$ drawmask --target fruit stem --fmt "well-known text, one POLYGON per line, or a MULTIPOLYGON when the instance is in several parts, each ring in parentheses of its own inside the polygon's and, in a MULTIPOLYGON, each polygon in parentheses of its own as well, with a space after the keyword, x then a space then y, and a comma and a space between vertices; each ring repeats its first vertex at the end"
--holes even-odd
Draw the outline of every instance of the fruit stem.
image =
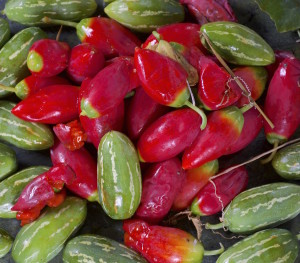
POLYGON ((244 113, 251 109, 254 105, 251 103, 250 103, 246 105, 241 108, 240 109, 242 113, 244 113))
POLYGON ((124 99, 130 98, 134 96, 135 95, 135 91, 133 90, 131 91, 126 94, 124 99))
POLYGON ((187 100, 184 105, 185 105, 197 112, 201 117, 202 118, 202 122, 200 128, 202 130, 206 127, 207 123, 207 118, 203 110, 202 110, 196 106, 191 103, 191 102, 187 100))
POLYGON ((58 42, 63 28, 63 25, 61 25, 56 37, 56 41, 58 42))
POLYGON ((155 37, 158 42, 163 39, 161 37, 161 36, 157 31, 153 31, 152 33, 154 37, 155 37))
POLYGON ((222 65, 236 82, 237 84, 244 93, 248 95, 246 96, 249 97, 250 101, 260 113, 272 129, 274 128, 274 124, 272 122, 258 105, 255 101, 250 95, 248 91, 243 85, 241 81, 236 76, 234 73, 226 63, 223 59, 217 52, 213 47, 211 42, 208 37, 206 33, 202 32, 201 34, 205 39, 212 52, 217 58, 222 65))
MULTIPOLYGON (((274 150, 270 155, 270 156, 262 160, 261 161, 262 164, 266 164, 272 161, 272 160, 276 154, 277 152, 277 150, 274 150)), ((273 149, 276 149, 278 147, 279 143, 279 141, 275 141, 273 145, 273 149)))
POLYGON ((0 84, 0 89, 3 90, 13 92, 17 91, 14 89, 16 88, 10 87, 8 87, 0 84))
POLYGON ((209 256, 218 255, 224 252, 224 247, 221 242, 220 244, 219 242, 220 248, 216 250, 214 250, 208 251, 204 250, 204 256, 209 256))
POLYGON ((49 24, 63 25, 72 27, 76 28, 77 27, 77 23, 69 21, 54 19, 52 19, 48 17, 44 17, 43 19, 42 17, 42 22, 49 24))
POLYGON ((205 226, 206 230, 207 229, 215 230, 223 228, 223 222, 220 223, 216 224, 214 224, 206 223, 205 226))

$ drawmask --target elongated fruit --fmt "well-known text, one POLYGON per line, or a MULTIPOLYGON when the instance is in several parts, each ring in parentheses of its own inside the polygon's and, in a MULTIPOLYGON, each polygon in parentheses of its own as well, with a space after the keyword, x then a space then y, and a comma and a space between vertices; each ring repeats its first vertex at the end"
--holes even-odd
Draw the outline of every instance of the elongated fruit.
POLYGON ((0 229, 0 258, 4 257, 10 250, 12 246, 13 241, 12 237, 5 231, 6 230, 0 229))
POLYGON ((134 251, 124 245, 106 237, 98 235, 89 235, 85 234, 76 237, 70 240, 67 244, 63 252, 63 262, 68 263, 72 263, 83 262, 87 260, 91 262, 109 262, 128 263, 137 262, 146 263, 147 261, 142 257, 134 251))
POLYGON ((206 228, 220 228, 224 226, 228 228, 231 232, 238 233, 250 233, 267 228, 279 225, 296 217, 300 212, 300 186, 295 184, 285 183, 273 183, 264 185, 250 189, 241 193, 229 204, 224 213, 223 222, 217 225, 212 225, 208 224, 206 228))
POLYGON ((143 32, 151 32, 160 26, 177 22, 181 22, 184 18, 184 10, 182 6, 176 1, 172 0, 167 0, 163 1, 157 0, 132 1, 124 0, 117 0, 105 7, 104 12, 111 18, 117 21, 124 26, 136 31, 143 32))
POLYGON ((1 49, 3 45, 9 40, 11 32, 10 31, 9 25, 8 21, 2 18, 0 18, 0 47, 1 49))
MULTIPOLYGON (((247 27, 237 23, 224 21, 219 22, 214 22, 205 24, 201 27, 200 31, 206 34, 210 40, 214 49, 227 61, 233 64, 241 65, 256 66, 263 66, 271 64, 275 61, 275 56, 273 50, 263 38, 261 37, 254 31, 247 27)), ((208 47, 206 42, 203 36, 201 38, 203 44, 208 47)))
POLYGON ((0 139, 13 145, 19 148, 30 150, 41 150, 50 148, 53 145, 54 141, 53 135, 50 129, 46 126, 42 124, 33 123, 22 120, 12 114, 11 111, 16 104, 8 101, 0 101, 0 139))
POLYGON ((0 143, 0 180, 2 180, 4 179, 14 172, 17 168, 17 162, 16 155, 15 151, 6 145, 2 143, 0 143))
POLYGON ((298 255, 299 247, 297 239, 292 233, 285 229, 280 229, 276 228, 274 229, 262 230, 250 236, 245 238, 234 245, 221 254, 216 263, 254 262, 257 263, 275 262, 290 263, 294 263, 298 255))
POLYGON ((0 190, 1 194, 0 199, 0 218, 16 218, 16 212, 12 211, 11 212, 11 208, 15 203, 26 185, 39 175, 45 172, 50 168, 42 166, 34 166, 22 170, 12 175, 8 178, 4 180, 0 183, 0 190))
POLYGON ((16 263, 23 262, 21 263, 38 262, 48 262, 61 251, 66 241, 81 225, 85 220, 87 212, 86 201, 76 197, 67 197, 63 204, 55 208, 49 208, 43 213, 39 219, 23 227, 17 235, 12 248, 12 256, 16 263), (41 240, 45 240, 48 242, 41 242, 41 240), (23 245, 27 243, 27 246, 23 245))
POLYGON ((277 152, 272 161, 272 165, 276 172, 282 177, 289 180, 300 180, 300 162, 299 164, 300 156, 300 143, 296 143, 289 146, 277 152))
MULTIPOLYGON (((0 51, 0 84, 7 86, 14 86, 20 81, 30 74, 30 72, 27 67, 26 62, 28 53, 31 46, 34 42, 40 39, 47 38, 47 35, 39 28, 35 27, 31 27, 23 30, 14 35, 2 48, 0 51)), ((6 91, 0 90, 0 98, 12 93, 6 91)))
POLYGON ((114 219, 126 219, 131 217, 135 212, 140 202, 142 189, 141 182, 141 175, 140 166, 136 149, 128 137, 121 133, 116 131, 112 131, 105 134, 101 140, 98 149, 98 164, 97 168, 99 200, 102 207, 109 216, 114 219))

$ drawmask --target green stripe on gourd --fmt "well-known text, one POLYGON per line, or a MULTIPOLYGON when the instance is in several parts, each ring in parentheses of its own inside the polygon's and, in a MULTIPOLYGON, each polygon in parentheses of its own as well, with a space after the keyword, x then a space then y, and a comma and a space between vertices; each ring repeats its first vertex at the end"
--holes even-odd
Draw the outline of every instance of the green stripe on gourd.
POLYGON ((16 155, 15 151, 8 146, 2 143, 0 143, 0 180, 3 180, 15 171, 16 171, 17 167, 17 162, 16 155))
POLYGON ((12 250, 12 257, 16 263, 48 262, 58 254, 62 249, 67 239, 81 226, 85 219, 87 214, 87 209, 86 200, 75 197, 67 197, 63 203, 59 207, 53 208, 48 207, 44 213, 35 221, 21 228, 15 239, 12 250))
POLYGON ((40 166, 36 166, 24 169, 12 175, 8 178, 0 182, 0 218, 16 218, 16 212, 11 210, 11 208, 16 202, 26 185, 39 175, 47 171, 50 167, 40 166))
POLYGON ((217 229, 223 227, 227 227, 231 232, 238 233, 252 233, 256 231, 279 225, 296 217, 300 212, 300 185, 285 183, 273 183, 253 188, 243 192, 236 196, 233 200, 227 207, 224 212, 222 223, 215 225, 206 224, 206 227, 210 229, 217 229))
POLYGON ((11 33, 8 21, 2 18, 0 18, 0 48, 9 40, 11 33))
POLYGON ((81 235, 70 240, 67 244, 63 252, 63 262, 67 263, 88 262, 111 262, 126 263, 137 262, 146 263, 147 261, 134 251, 124 245, 106 237, 101 236, 97 235, 81 235))
POLYGON ((7 142, 19 148, 30 150, 41 150, 50 148, 53 145, 54 141, 53 133, 49 127, 43 124, 28 122, 20 119, 12 114, 11 109, 17 104, 7 101, 0 101, 0 140, 7 142))
POLYGON ((40 20, 44 17, 49 17, 53 19, 62 19, 68 21, 79 21, 84 18, 92 16, 96 10, 97 6, 95 0, 55 0, 57 1, 49 0, 11 0, 6 3, 4 11, 5 15, 11 20, 25 25, 36 26, 43 26, 47 25, 40 20))
POLYGON ((105 134, 101 140, 98 149, 98 162, 97 166, 98 184, 98 190, 100 203, 105 212, 113 219, 126 219, 131 217, 135 212, 140 202, 142 186, 141 183, 141 174, 138 156, 134 146, 127 136, 117 131, 112 131, 105 134))
MULTIPOLYGON (((19 32, 15 35, 4 45, 0 51, 0 84, 9 87, 14 86, 20 81, 31 74, 27 67, 27 56, 30 48, 32 44, 36 41, 40 39, 47 38, 47 34, 39 28, 35 27, 31 27, 23 30, 19 32)), ((12 92, 0 90, 0 98, 12 94, 12 92)))
POLYGON ((106 8, 105 6, 104 12, 111 18, 117 21, 124 26, 136 31, 143 32, 151 32, 157 28, 164 25, 184 21, 184 10, 183 6, 176 1, 172 0, 145 0, 141 1, 123 0, 117 0, 110 3, 106 8))
POLYGON ((277 152, 275 156, 272 161, 272 165, 276 172, 282 177, 289 180, 300 180, 300 143, 296 143, 286 147, 277 152))
POLYGON ((256 233, 238 242, 228 249, 218 258, 217 263, 262 263, 270 262, 275 263, 294 263, 297 257, 299 248, 297 238, 293 235, 288 230, 282 229, 268 229, 256 233))
MULTIPOLYGON (((231 22, 224 21, 220 22, 213 22, 202 25, 200 32, 206 33, 211 42, 214 49, 228 62, 239 65, 258 66, 263 66, 271 64, 275 61, 275 56, 273 50, 265 40, 254 31, 247 27, 237 23, 231 22)), ((201 37, 202 43, 209 49, 204 37, 201 37)))
POLYGON ((10 250, 12 246, 13 242, 13 241, 12 237, 5 231, 6 230, 0 229, 0 258, 4 257, 10 250))

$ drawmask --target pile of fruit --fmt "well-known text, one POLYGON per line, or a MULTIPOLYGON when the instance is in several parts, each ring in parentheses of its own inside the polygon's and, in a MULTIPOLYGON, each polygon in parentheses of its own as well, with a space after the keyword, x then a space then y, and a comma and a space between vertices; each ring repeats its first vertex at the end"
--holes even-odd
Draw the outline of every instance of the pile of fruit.
MULTIPOLYGON (((163 0, 147 0, 141 1, 123 0, 107 1, 104 11, 108 17, 94 16, 98 5, 94 0, 43 0, 9 0, 5 6, 4 13, 8 19, 27 26, 10 38, 8 21, 0 18, 0 138, 5 144, 0 143, 0 218, 17 218, 22 227, 13 241, 9 234, 0 229, 0 258, 10 251, 14 262, 48 262, 63 250, 62 262, 202 262, 204 256, 219 255, 217 262, 297 262, 300 234, 276 227, 290 220, 297 220, 300 209, 300 185, 295 181, 300 179, 300 139, 290 140, 300 126, 300 61, 292 53, 285 51, 274 51, 264 39, 251 29, 238 23, 233 11, 226 0, 163 0), (247 167, 242 164, 219 171, 219 159, 236 153, 244 149, 256 139, 263 128, 266 140, 273 146, 272 153, 263 163, 272 162, 273 169, 282 177, 281 181, 249 188, 247 167), (123 222, 124 244, 93 233, 73 237, 86 220, 88 202, 99 203, 107 216, 123 222), (201 218, 214 215, 221 215, 219 224, 206 223, 205 228, 215 230, 220 228, 235 234, 247 236, 225 251, 223 245, 217 250, 205 251, 201 242, 201 218), (52 167, 36 166, 17 171, 18 162, 15 153, 8 145, 29 151, 50 150, 52 167), (197 237, 174 226, 172 222, 182 215, 187 216, 195 225, 198 231, 197 237), (60 40, 60 32, 66 27, 73 27, 82 43, 73 47, 60 40), (51 25, 62 25, 56 39, 48 39, 44 30, 51 25), (193 21, 187 23, 185 16, 193 21)), ((252 161, 268 155, 264 153, 252 161)))

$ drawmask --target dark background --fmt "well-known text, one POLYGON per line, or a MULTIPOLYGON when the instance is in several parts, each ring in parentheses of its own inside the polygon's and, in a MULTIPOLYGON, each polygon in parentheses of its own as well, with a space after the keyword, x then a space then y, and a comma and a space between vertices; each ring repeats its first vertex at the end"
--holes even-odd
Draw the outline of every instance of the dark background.
MULTIPOLYGON (((256 3, 251 0, 231 0, 230 3, 240 23, 246 25, 254 30, 262 36, 274 49, 289 50, 296 52, 300 51, 299 44, 295 44, 298 37, 296 32, 291 32, 279 34, 276 30, 274 24, 266 14, 260 11, 256 3)), ((88 208, 88 216, 85 223, 76 235, 87 233, 98 234, 106 236, 121 242, 123 237, 122 225, 120 221, 115 221, 106 216, 98 203, 89 203, 88 208)), ((270 149, 271 147, 265 139, 262 131, 258 138, 254 141, 245 149, 237 154, 224 158, 220 158, 220 167, 225 167, 245 161, 258 154, 270 149)), ((254 186, 284 180, 277 176, 270 165, 262 165, 257 161, 247 166, 249 174, 249 182, 248 189, 254 186)), ((203 229, 201 240, 206 250, 211 250, 219 248, 219 241, 227 248, 239 240, 235 235, 221 231, 214 232, 203 229)), ((51 162, 49 156, 49 151, 30 152, 12 147, 16 152, 20 170, 33 165, 46 165, 51 166, 51 162)), ((12 219, 0 219, 0 228, 4 229, 11 235, 15 237, 19 230, 19 221, 12 219)), ((68 42, 72 46, 77 45, 79 42, 74 29, 64 27, 60 40, 68 42)), ((300 233, 300 214, 299 216, 280 227, 291 230, 294 235, 300 233)), ((177 226, 196 235, 192 223, 187 220, 181 220, 177 226)), ((51 39, 55 37, 59 27, 50 27, 45 29, 51 39)), ((208 222, 217 223, 220 215, 203 218, 202 223, 208 222)), ((10 25, 13 33, 17 32, 24 27, 19 24, 11 22, 10 25)), ((204 257, 203 263, 211 263, 216 262, 217 256, 204 257)), ((96 14, 103 14, 103 1, 97 0, 99 6, 96 14)), ((1 263, 13 262, 9 253, 8 255, 0 260, 1 263)), ((52 263, 62 262, 61 253, 50 262, 52 263)), ((6 0, 0 0, 0 11, 4 8, 6 0)), ((300 129, 292 138, 296 138, 300 136, 300 129)), ((140 35, 141 38, 145 38, 145 35, 140 35)), ((296 262, 300 262, 299 256, 296 262)), ((45 239, 40 242, 47 242, 45 239)))

